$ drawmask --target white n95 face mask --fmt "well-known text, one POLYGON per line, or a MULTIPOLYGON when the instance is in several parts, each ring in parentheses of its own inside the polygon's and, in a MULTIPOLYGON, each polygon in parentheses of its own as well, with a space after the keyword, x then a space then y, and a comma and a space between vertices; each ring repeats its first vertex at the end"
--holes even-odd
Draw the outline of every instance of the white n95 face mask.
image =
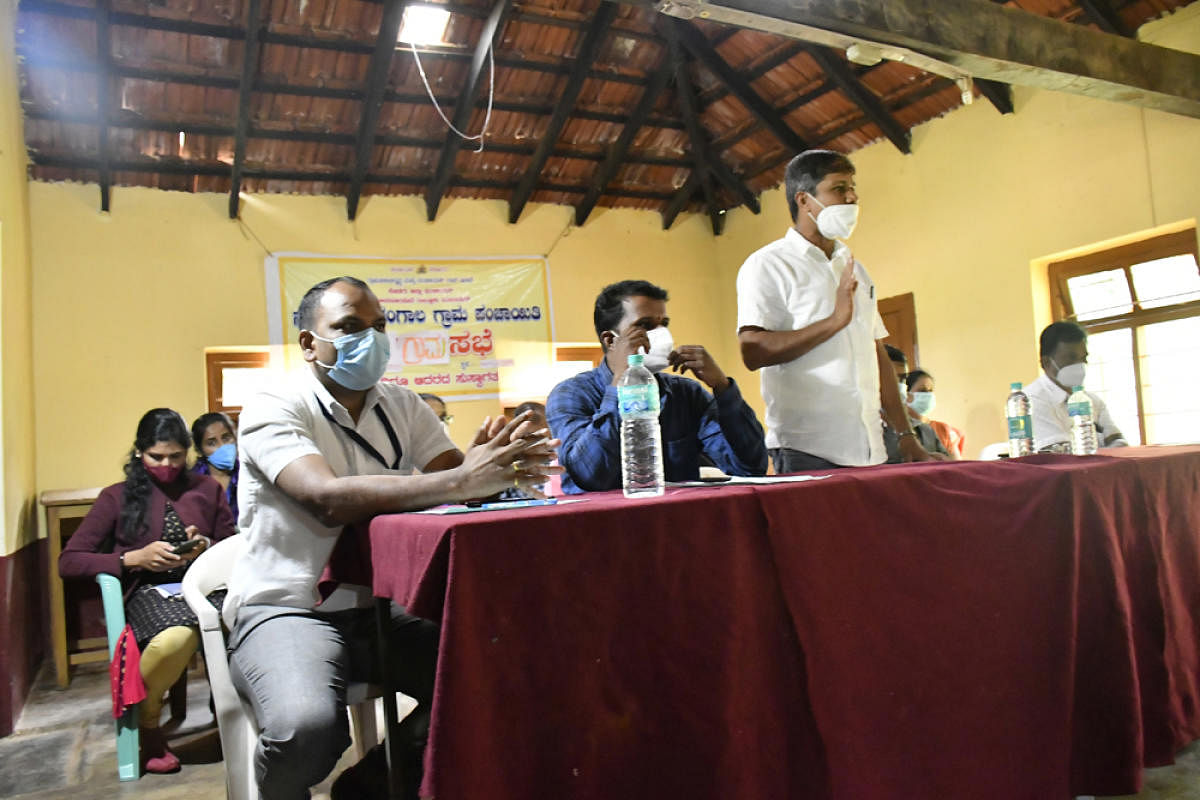
POLYGON ((669 355, 674 348, 673 336, 667 327, 661 325, 647 332, 650 348, 644 359, 644 366, 652 372, 659 372, 665 370, 669 365, 669 355))
POLYGON ((1086 375, 1086 364, 1080 361, 1079 363, 1071 364, 1059 368, 1056 377, 1058 382, 1069 389, 1078 386, 1083 386, 1086 375))
POLYGON ((829 239, 844 239, 851 236, 856 226, 860 207, 856 204, 842 204, 825 206, 811 194, 808 195, 822 208, 816 218, 809 214, 816 224, 821 235, 829 239))

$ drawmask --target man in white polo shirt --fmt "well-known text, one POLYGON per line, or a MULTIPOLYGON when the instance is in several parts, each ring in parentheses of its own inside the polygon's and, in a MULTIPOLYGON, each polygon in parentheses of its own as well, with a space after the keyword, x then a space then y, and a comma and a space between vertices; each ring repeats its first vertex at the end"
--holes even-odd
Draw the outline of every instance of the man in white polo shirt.
MULTIPOLYGON (((1026 387, 1025 391, 1031 402, 1032 425, 1036 449, 1068 447, 1071 437, 1071 422, 1067 407, 1067 400, 1074 386, 1083 386, 1088 355, 1086 330, 1078 324, 1070 321, 1054 322, 1042 331, 1039 342, 1040 358, 1043 373, 1026 387)), ((1102 398, 1091 392, 1085 392, 1091 401, 1098 446, 1102 448, 1128 446, 1102 398)))
MULTIPOLYGON (((345 686, 349 681, 380 680, 375 673, 375 625, 370 588, 343 584, 322 602, 317 585, 343 527, 368 520, 375 514, 416 509, 544 484, 556 441, 523 433, 524 417, 485 423, 465 456, 454 446, 429 406, 409 389, 379 382, 387 367, 390 349, 382 306, 363 281, 344 277, 318 283, 303 297, 297 317, 298 341, 307 367, 297 380, 261 392, 247 403, 240 417, 240 529, 248 540, 246 552, 232 570, 222 615, 230 629, 230 669, 234 685, 252 706, 261 731, 255 757, 256 776, 262 800, 298 800, 309 797, 309 788, 326 777, 350 742, 345 709, 345 686)), ((418 701, 418 708, 401 723, 402 773, 406 796, 416 799, 436 662, 437 626, 394 607, 387 645, 397 687, 418 701)), ((334 782, 334 798, 368 798, 387 793, 379 750, 334 782)))
POLYGON ((881 341, 888 334, 877 312, 874 283, 843 242, 852 233, 858 214, 853 164, 843 155, 829 150, 809 150, 791 160, 785 174, 785 189, 793 224, 784 236, 748 256, 737 276, 739 342, 744 363, 750 370, 762 369, 761 386, 766 406, 767 444, 777 473, 883 463, 887 459, 879 408, 899 435, 900 451, 906 461, 923 461, 932 458, 918 442, 903 406, 891 364, 881 341))

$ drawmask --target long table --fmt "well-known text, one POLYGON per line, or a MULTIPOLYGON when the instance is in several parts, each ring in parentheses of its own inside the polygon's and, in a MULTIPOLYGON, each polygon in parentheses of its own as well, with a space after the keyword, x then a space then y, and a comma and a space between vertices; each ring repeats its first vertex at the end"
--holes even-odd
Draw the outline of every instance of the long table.
POLYGON ((1168 764, 1181 746, 1200 737, 1200 448, 1132 448, 1115 457, 1034 456, 1013 461, 902 465, 836 471, 827 479, 799 484, 669 490, 661 499, 629 501, 609 492, 569 505, 450 516, 403 514, 377 517, 369 526, 374 590, 443 625, 423 793, 439 800, 829 798, 1046 798, 1137 792, 1143 767, 1168 764))

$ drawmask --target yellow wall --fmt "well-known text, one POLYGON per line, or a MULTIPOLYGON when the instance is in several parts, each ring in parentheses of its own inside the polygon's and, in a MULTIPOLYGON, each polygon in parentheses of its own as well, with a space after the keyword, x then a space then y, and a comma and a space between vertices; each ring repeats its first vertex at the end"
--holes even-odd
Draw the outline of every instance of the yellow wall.
MULTIPOLYGON (((157 404, 177 408, 189 421, 204 408, 203 347, 267 344, 262 246, 226 214, 226 196, 115 188, 110 216, 99 213, 96 186, 31 183, 30 193, 34 223, 35 293, 38 319, 60 321, 42 326, 36 343, 38 403, 38 483, 42 489, 100 485, 116 481, 140 414, 157 404)), ((420 198, 370 197, 355 223, 346 221, 344 198, 257 194, 244 200, 242 215, 252 233, 270 249, 359 255, 440 256, 549 253, 555 329, 559 341, 595 341, 590 312, 598 289, 609 281, 642 276, 671 290, 677 340, 712 339, 714 327, 705 316, 680 314, 683 309, 716 306, 723 293, 714 279, 711 232, 704 217, 689 217, 664 235, 658 214, 598 209, 583 229, 567 228, 573 212, 568 207, 530 206, 518 226, 508 225, 505 203, 446 201, 437 223, 427 223, 420 198)), ((499 412, 499 402, 453 402, 452 438, 464 446, 483 416, 499 412)), ((732 339, 710 344, 732 356, 732 339)))
MULTIPOLYGON (((1200 120, 1070 95, 1014 88, 1015 114, 1002 116, 985 99, 912 130, 912 155, 904 156, 885 140, 853 154, 862 206, 859 227, 849 244, 871 273, 882 296, 915 293, 920 360, 937 378, 938 417, 964 428, 972 457, 986 444, 1004 439, 1002 406, 1011 380, 1030 381, 1037 376, 1036 338, 1045 317, 1034 314, 1035 296, 1046 292, 1031 276, 1030 262, 1042 256, 1183 219, 1200 218, 1200 120)), ((763 214, 755 218, 743 209, 733 212, 717 245, 723 284, 731 284, 745 255, 784 232, 789 220, 782 188, 764 197, 763 214)), ((1200 52, 1200 3, 1143 28, 1142 37, 1164 46, 1200 52)))
POLYGON ((34 484, 33 387, 31 357, 32 326, 31 313, 31 262, 29 250, 29 218, 25 152, 14 45, 15 0, 0 0, 0 413, 3 421, 0 427, 0 483, 2 487, 3 533, 0 543, 0 555, 9 555, 37 537, 34 484))

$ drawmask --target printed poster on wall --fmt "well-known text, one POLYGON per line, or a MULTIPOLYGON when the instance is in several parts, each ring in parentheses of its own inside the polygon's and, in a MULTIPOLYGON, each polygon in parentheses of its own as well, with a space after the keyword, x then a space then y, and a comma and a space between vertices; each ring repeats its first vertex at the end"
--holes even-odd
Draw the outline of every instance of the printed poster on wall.
MULTIPOLYGON (((392 356, 384 379, 418 391, 461 400, 496 398, 503 394, 519 396, 523 370, 551 361, 552 331, 546 260, 540 256, 469 259, 388 259, 297 254, 281 254, 267 259, 266 268, 269 322, 272 344, 294 344, 297 332, 294 315, 305 292, 319 281, 342 275, 358 277, 369 285, 384 309, 392 356)), ((300 363, 298 348, 284 347, 289 368, 300 363)))

